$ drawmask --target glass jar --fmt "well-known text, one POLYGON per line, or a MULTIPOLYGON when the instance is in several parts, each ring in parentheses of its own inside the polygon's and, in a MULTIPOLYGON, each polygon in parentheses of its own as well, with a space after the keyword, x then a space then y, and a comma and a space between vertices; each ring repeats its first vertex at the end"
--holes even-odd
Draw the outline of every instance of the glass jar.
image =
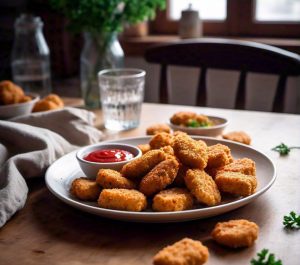
POLYGON ((87 108, 100 108, 100 96, 97 75, 100 70, 111 68, 119 68, 123 67, 124 59, 124 53, 119 42, 117 37, 117 33, 110 33, 98 34, 84 33, 84 46, 82 51, 80 60, 81 62, 80 68, 81 74, 81 91, 85 104, 87 108))
POLYGON ((49 49, 42 32, 43 23, 39 17, 35 17, 27 14, 23 14, 15 21, 15 36, 11 59, 11 63, 13 78, 14 82, 23 88, 27 92, 32 92, 43 96, 51 92, 51 79, 50 68, 49 49))

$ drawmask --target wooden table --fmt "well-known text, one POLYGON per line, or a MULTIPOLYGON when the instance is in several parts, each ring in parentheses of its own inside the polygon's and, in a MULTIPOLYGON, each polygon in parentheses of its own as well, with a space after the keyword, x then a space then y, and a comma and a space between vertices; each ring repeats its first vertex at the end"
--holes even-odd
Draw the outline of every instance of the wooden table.
MULTIPOLYGON (((45 186, 43 178, 28 181, 30 192, 26 206, 13 217, 0 231, 0 265, 19 264, 33 264, 88 265, 105 264, 110 265, 125 264, 132 265, 151 264, 153 255, 163 247, 185 237, 201 240, 209 249, 211 255, 207 264, 219 265, 224 264, 250 264, 251 258, 255 256, 258 251, 267 248, 283 261, 283 265, 295 265, 300 264, 300 231, 286 231, 283 227, 282 222, 283 216, 293 210, 300 214, 300 150, 294 150, 286 157, 281 157, 275 152, 270 149, 282 142, 292 146, 300 146, 300 115, 293 115, 218 109, 186 107, 180 106, 149 104, 144 104, 142 112, 142 119, 140 127, 130 131, 112 134, 106 132, 107 138, 116 139, 120 137, 139 136, 145 134, 145 128, 152 123, 166 121, 175 112, 187 109, 203 113, 227 117, 230 121, 227 131, 236 130, 244 130, 252 136, 254 147, 266 153, 275 162, 278 172, 277 180, 270 190, 253 202, 244 207, 217 217, 182 223, 156 224, 130 223, 105 219, 82 212, 66 205, 51 194, 45 186), (210 239, 210 232, 217 221, 223 221, 237 218, 245 218, 255 221, 260 227, 259 237, 254 247, 233 251, 219 246, 210 239)), ((95 111, 97 118, 97 126, 101 127, 101 111, 95 111)))

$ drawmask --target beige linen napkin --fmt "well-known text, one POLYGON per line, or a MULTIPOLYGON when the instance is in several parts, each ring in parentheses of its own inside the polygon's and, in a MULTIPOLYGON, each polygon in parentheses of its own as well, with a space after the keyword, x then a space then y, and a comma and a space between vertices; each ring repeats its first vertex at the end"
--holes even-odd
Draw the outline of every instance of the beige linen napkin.
POLYGON ((95 143, 102 139, 102 133, 93 126, 94 114, 85 110, 70 108, 60 110, 33 114, 21 117, 8 121, 0 121, 0 227, 2 227, 6 222, 15 212, 23 207, 26 201, 28 190, 25 179, 28 178, 43 176, 47 168, 57 159, 63 155, 81 146, 95 143))

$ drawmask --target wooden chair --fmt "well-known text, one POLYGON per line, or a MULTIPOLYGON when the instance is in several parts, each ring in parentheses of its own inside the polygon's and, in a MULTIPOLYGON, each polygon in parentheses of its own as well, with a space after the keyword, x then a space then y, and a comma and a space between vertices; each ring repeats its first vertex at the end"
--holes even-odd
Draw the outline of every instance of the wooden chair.
MULTIPOLYGON (((159 94, 161 103, 169 103, 170 82, 170 78, 168 68, 175 66, 196 67, 201 69, 197 78, 197 86, 196 105, 207 105, 207 89, 214 84, 223 84, 225 90, 230 85, 235 84, 235 88, 236 94, 233 100, 234 108, 245 109, 246 87, 248 92, 254 85, 251 79, 264 79, 265 87, 275 86, 275 95, 271 107, 272 111, 281 112, 283 111, 285 89, 288 77, 296 77, 300 76, 300 56, 298 55, 272 46, 251 42, 223 39, 214 39, 205 38, 193 40, 185 40, 165 45, 161 45, 153 47, 147 50, 145 54, 145 58, 147 62, 161 64, 161 72, 159 94), (220 80, 219 70, 223 70, 233 75, 236 82, 232 82, 232 79, 226 77, 220 80), (267 79, 261 78, 267 75, 267 79), (207 73, 211 74, 208 79, 207 73), (215 78, 212 74, 216 74, 215 78)), ((299 78, 298 81, 294 82, 300 91, 299 78)))

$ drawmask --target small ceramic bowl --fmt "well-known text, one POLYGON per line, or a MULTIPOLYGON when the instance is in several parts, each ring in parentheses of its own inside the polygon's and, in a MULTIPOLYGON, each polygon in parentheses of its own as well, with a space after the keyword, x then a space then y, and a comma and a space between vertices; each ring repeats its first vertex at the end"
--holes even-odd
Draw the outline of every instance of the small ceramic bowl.
POLYGON ((35 104, 39 99, 39 97, 37 94, 31 93, 27 93, 28 96, 32 97, 32 100, 27 102, 21 103, 12 104, 6 105, 1 105, 0 108, 0 118, 3 119, 7 119, 19 116, 27 115, 30 114, 35 104))
POLYGON ((214 124, 213 126, 207 127, 200 127, 196 128, 183 126, 175 125, 170 122, 169 121, 169 125, 173 130, 174 131, 181 131, 185 132, 190 135, 195 135, 208 136, 215 137, 221 135, 224 130, 228 124, 228 120, 224 118, 215 116, 207 116, 214 124))
POLYGON ((111 169, 115 170, 120 171, 123 166, 129 162, 141 156, 142 154, 141 150, 135 146, 126 144, 100 143, 101 144, 96 144, 87 146, 82 148, 76 153, 76 157, 79 163, 80 167, 86 176, 91 179, 95 179, 100 168, 101 169, 111 169), (116 162, 100 163, 102 162, 91 162, 83 159, 85 156, 94 151, 98 150, 102 150, 104 149, 119 149, 127 151, 133 154, 134 157, 131 159, 126 161, 116 162))

